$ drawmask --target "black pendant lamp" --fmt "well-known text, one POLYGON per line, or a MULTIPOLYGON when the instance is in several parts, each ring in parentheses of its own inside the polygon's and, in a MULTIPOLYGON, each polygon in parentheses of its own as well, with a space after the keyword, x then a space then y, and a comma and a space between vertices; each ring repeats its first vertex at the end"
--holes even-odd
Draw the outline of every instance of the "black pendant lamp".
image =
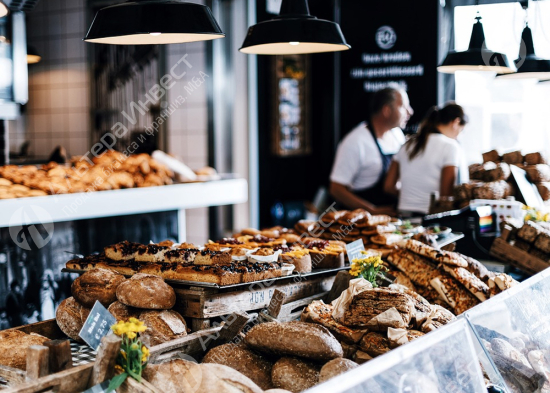
POLYGON ((212 14, 211 10, 207 6, 176 0, 134 0, 100 9, 97 13, 84 40, 93 43, 124 45, 157 44, 170 44, 209 40, 220 38, 225 36, 212 14))
POLYGON ((9 12, 9 10, 7 6, 1 1, 0 2, 0 17, 2 17, 6 16, 9 12))
POLYGON ((32 46, 28 46, 27 49, 27 64, 35 64, 41 61, 41 57, 36 49, 32 46))
POLYGON ((506 54, 492 51, 487 49, 485 45, 485 37, 480 15, 476 16, 477 22, 474 24, 468 50, 462 52, 450 51, 443 62, 438 68, 438 71, 444 73, 454 73, 457 71, 486 71, 495 72, 499 74, 511 73, 515 72, 515 67, 506 54))
POLYGON ((535 53, 533 39, 531 30, 527 24, 522 33, 522 41, 525 46, 525 54, 523 55, 520 46, 520 53, 518 58, 514 61, 517 67, 517 73, 509 74, 502 74, 496 76, 500 79, 522 79, 533 78, 541 80, 550 79, 550 60, 541 58, 536 56, 535 53))
POLYGON ((242 46, 239 50, 244 53, 251 54, 274 55, 301 54, 342 51, 352 48, 347 44, 338 24, 327 20, 318 19, 310 14, 307 0, 283 0, 282 2, 279 16, 267 21, 261 22, 250 27, 242 46))

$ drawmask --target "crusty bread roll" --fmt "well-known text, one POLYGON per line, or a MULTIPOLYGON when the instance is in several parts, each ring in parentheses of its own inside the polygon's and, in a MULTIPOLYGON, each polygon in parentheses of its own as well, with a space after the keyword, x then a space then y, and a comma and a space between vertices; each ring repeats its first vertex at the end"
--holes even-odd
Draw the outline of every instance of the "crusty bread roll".
POLYGON ((529 165, 546 164, 546 160, 544 156, 539 152, 534 152, 536 153, 530 153, 525 155, 524 158, 526 164, 529 165))
POLYGON ((252 228, 246 228, 241 231, 241 235, 246 235, 255 236, 260 234, 260 231, 256 229, 252 228))
POLYGON ((521 152, 522 151, 514 151, 512 152, 506 153, 502 155, 502 160, 507 163, 510 164, 518 164, 523 163, 523 156, 521 152))
POLYGON ((176 297, 173 288, 166 284, 161 277, 153 275, 138 273, 133 276, 119 285, 116 292, 117 299, 128 306, 145 309, 170 309, 175 305, 176 297))
POLYGON ((83 314, 81 314, 82 305, 77 302, 73 297, 69 297, 61 302, 56 312, 56 321, 60 329, 69 337, 79 342, 83 342, 79 335, 79 333, 83 325, 83 314))
POLYGON ((325 327, 316 324, 301 322, 289 322, 283 323, 273 322, 269 322, 254 326, 245 337, 244 342, 251 348, 259 351, 281 355, 297 356, 318 361, 329 360, 343 356, 343 351, 341 345, 325 327))
POLYGON ((187 329, 185 321, 180 314, 172 310, 165 310, 159 311, 154 310, 141 312, 139 318, 148 329, 140 335, 143 343, 148 346, 153 346, 187 335, 187 329))
POLYGON ((41 345, 49 339, 40 335, 32 333, 28 334, 16 329, 7 329, 9 330, 0 331, 0 365, 26 370, 26 366, 27 348, 33 345, 41 345))
POLYGON ((492 150, 488 152, 482 154, 484 164, 486 162, 498 162, 502 159, 501 158, 498 152, 499 151, 494 150, 492 150))
POLYGON ((201 364, 200 366, 202 370, 202 382, 200 388, 196 393, 263 393, 263 390, 257 386, 254 382, 242 374, 231 368, 223 365, 209 363, 205 364, 201 364))
POLYGON ((76 279, 72 282, 71 290, 73 297, 81 304, 92 309, 95 301, 99 301, 103 306, 107 307, 116 300, 116 290, 119 284, 125 280, 124 276, 110 270, 98 268, 88 271, 76 279))
POLYGON ((293 393, 289 391, 284 389, 268 389, 270 390, 265 390, 264 393, 293 393))
POLYGON ((201 368, 195 363, 181 359, 173 359, 173 360, 157 364, 148 364, 143 371, 143 378, 149 382, 159 390, 164 393, 175 393, 196 392, 200 385, 201 381, 199 372, 194 375, 189 372, 191 368, 197 368, 197 371, 201 368), (194 376, 200 377, 195 380, 194 376))
POLYGON ((115 317, 117 321, 127 321, 130 317, 139 318, 140 313, 144 310, 125 305, 125 304, 118 301, 114 301, 108 308, 108 311, 115 317))
POLYGON ((279 238, 282 239, 286 240, 287 244, 292 244, 297 242, 301 239, 300 238, 298 235, 291 233, 284 233, 280 235, 279 238))
POLYGON ((299 359, 290 357, 283 357, 273 365, 271 377, 273 384, 275 387, 288 390, 294 393, 298 393, 308 389, 316 385, 319 381, 319 376, 320 366, 316 364, 299 359))
POLYGON ((321 368, 319 378, 319 382, 323 382, 328 380, 336 376, 344 373, 359 366, 358 364, 348 359, 341 358, 337 358, 332 360, 328 362, 321 368))
POLYGON ((252 351, 241 345, 229 343, 215 347, 208 352, 203 359, 202 363, 210 363, 221 364, 232 368, 240 372, 244 375, 249 378, 261 388, 265 390, 273 387, 271 380, 271 371, 273 364, 260 355, 252 351))

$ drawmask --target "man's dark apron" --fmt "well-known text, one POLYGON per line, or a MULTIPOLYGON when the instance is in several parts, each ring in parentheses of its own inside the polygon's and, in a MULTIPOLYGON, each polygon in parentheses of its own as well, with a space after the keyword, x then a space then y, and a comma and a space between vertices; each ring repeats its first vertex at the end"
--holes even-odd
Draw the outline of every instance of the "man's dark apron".
POLYGON ((353 193, 358 196, 375 205, 397 205, 397 198, 390 194, 384 193, 384 182, 394 154, 384 154, 372 127, 370 127, 367 122, 367 128, 372 135, 382 159, 382 170, 376 183, 371 187, 361 190, 354 190, 353 193))

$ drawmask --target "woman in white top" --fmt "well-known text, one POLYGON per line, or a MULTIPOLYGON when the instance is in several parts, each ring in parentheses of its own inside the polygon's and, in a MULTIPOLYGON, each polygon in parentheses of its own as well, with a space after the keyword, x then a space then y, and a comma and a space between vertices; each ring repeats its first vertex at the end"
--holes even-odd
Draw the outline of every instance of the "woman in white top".
POLYGON ((453 189, 459 177, 459 169, 462 165, 462 150, 456 139, 467 122, 467 118, 462 107, 454 103, 448 103, 442 108, 433 107, 423 121, 417 134, 407 141, 394 157, 386 178, 384 186, 385 192, 399 196, 398 210, 405 215, 423 215, 428 213, 431 193, 435 191, 439 191, 440 196, 453 196, 453 189), (399 179, 402 185, 398 188, 399 179))

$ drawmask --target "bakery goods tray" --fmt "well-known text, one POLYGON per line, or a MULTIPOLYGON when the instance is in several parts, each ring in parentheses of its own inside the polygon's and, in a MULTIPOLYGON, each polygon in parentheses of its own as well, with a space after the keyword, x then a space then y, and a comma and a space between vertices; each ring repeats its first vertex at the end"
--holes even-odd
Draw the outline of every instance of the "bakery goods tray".
MULTIPOLYGON (((264 279, 266 280, 253 281, 242 283, 227 285, 219 285, 214 283, 194 281, 178 280, 165 279, 165 282, 174 285, 182 285, 198 287, 222 289, 231 288, 245 287, 253 284, 265 282, 273 282, 292 279, 297 277, 304 278, 316 276, 328 273, 336 273, 342 270, 349 270, 351 266, 347 265, 348 266, 326 269, 315 269, 311 272, 307 273, 297 273, 286 276, 264 279)), ((88 270, 62 268, 61 272, 84 274, 88 270)), ((124 275, 127 277, 131 277, 131 275, 124 275)))

